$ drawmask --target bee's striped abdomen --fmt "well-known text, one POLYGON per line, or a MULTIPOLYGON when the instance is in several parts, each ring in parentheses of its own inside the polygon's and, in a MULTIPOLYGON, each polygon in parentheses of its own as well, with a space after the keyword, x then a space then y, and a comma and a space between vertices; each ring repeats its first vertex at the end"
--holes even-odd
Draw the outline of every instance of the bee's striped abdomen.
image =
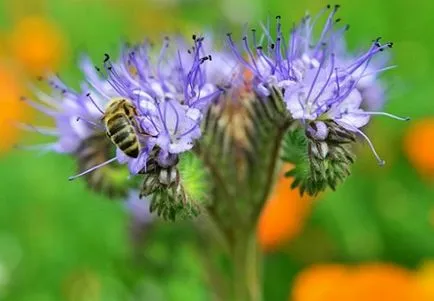
POLYGON ((115 145, 129 157, 137 158, 139 154, 139 144, 137 136, 134 128, 131 122, 128 117, 124 114, 115 114, 106 120, 107 133, 110 138, 115 145))

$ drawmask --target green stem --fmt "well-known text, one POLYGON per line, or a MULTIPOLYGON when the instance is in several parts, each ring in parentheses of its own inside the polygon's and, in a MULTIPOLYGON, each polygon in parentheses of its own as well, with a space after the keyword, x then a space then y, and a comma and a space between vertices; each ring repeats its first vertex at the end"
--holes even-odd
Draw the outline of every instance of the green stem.
POLYGON ((233 267, 232 283, 233 285, 233 301, 262 301, 262 283, 261 270, 262 260, 256 240, 255 233, 250 233, 245 237, 238 237, 234 244, 231 256, 231 263, 233 267))
POLYGON ((255 231, 239 228, 234 232, 232 237, 225 236, 219 229, 213 219, 209 216, 202 216, 195 225, 199 235, 198 248, 204 265, 206 278, 216 300, 227 301, 262 301, 262 281, 261 272, 262 262, 261 253, 258 247, 256 239, 255 231))

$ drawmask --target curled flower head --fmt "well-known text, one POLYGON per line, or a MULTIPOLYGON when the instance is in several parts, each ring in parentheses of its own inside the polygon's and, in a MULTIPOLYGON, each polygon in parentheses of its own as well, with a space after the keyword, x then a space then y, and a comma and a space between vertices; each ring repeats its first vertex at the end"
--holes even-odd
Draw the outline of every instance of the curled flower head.
POLYGON ((366 111, 361 108, 363 100, 361 84, 372 85, 376 74, 388 68, 375 69, 369 65, 372 59, 385 50, 392 47, 392 42, 380 44, 380 38, 375 39, 367 50, 355 58, 349 61, 341 46, 344 38, 343 34, 348 30, 349 26, 339 26, 341 20, 335 17, 340 6, 331 7, 329 4, 321 13, 313 17, 308 15, 303 18, 300 24, 292 29, 289 38, 283 34, 280 17, 276 17, 276 34, 271 33, 269 27, 263 26, 262 38, 258 39, 257 32, 253 30, 251 40, 247 36, 243 36, 243 45, 244 51, 240 51, 232 37, 228 35, 228 43, 233 52, 240 62, 253 73, 252 85, 258 95, 268 97, 276 87, 281 91, 284 101, 292 119, 300 121, 308 130, 312 131, 312 123, 320 125, 313 130, 321 130, 320 136, 327 137, 327 128, 323 127, 321 122, 328 121, 348 131, 358 133, 367 140, 379 162, 383 163, 375 151, 369 138, 359 130, 368 123, 371 115, 384 115, 401 120, 408 120, 387 113, 366 111), (321 17, 326 11, 330 11, 318 39, 313 37, 314 29, 321 17))

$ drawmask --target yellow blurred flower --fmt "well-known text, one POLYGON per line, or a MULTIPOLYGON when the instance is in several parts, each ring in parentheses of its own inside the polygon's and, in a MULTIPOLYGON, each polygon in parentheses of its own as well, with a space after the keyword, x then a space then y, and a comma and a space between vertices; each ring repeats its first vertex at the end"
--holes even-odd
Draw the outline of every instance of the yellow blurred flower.
POLYGON ((290 186, 292 182, 292 178, 286 178, 283 174, 291 168, 291 164, 284 164, 281 173, 271 196, 265 205, 258 222, 257 236, 259 243, 263 250, 270 251, 278 247, 280 244, 293 238, 301 232, 304 222, 310 211, 312 202, 312 198, 305 196, 301 197, 298 189, 291 189, 290 186))
POLYGON ((0 63, 0 138, 0 154, 8 150, 11 146, 15 144, 18 138, 19 132, 18 128, 13 124, 17 121, 22 121, 27 119, 29 110, 25 103, 19 100, 19 99, 22 94, 22 89, 17 78, 14 73, 13 73, 0 63))
POLYGON ((357 266, 349 266, 328 264, 313 266, 301 272, 297 277, 294 283, 292 293, 291 300, 296 301, 387 301, 432 301, 423 289, 416 274, 399 266, 383 263, 370 263, 357 266))
POLYGON ((423 176, 434 178, 434 143, 433 145, 434 137, 434 117, 412 122, 408 130, 404 139, 404 149, 410 162, 423 176))
POLYGON ((24 68, 28 72, 39 75, 47 71, 56 69, 65 52, 65 41, 60 30, 55 26, 57 25, 40 16, 27 16, 18 20, 11 32, 9 36, 9 44, 11 53, 11 57, 18 61, 24 68))

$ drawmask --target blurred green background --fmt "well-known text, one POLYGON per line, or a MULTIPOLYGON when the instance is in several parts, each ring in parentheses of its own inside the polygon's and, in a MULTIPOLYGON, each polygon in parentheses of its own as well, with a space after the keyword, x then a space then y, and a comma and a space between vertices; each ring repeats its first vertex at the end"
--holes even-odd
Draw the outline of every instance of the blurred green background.
MULTIPOLYGON (((138 227, 120 202, 110 202, 88 191, 82 181, 68 182, 67 177, 75 173, 74 160, 60 155, 12 150, 13 143, 30 144, 46 140, 40 137, 17 132, 10 124, 10 119, 24 120, 33 124, 46 123, 45 118, 17 101, 18 97, 26 91, 26 82, 49 69, 57 71, 74 86, 82 78, 76 65, 79 54, 85 52, 99 62, 104 52, 117 53, 122 38, 137 42, 146 35, 158 40, 165 32, 179 31, 187 33, 206 31, 210 29, 240 31, 246 22, 255 24, 268 16, 281 15, 287 26, 300 19, 306 10, 314 13, 326 4, 319 1, 239 0, 32 0, 26 1, 0 0, 0 204, 0 300, 28 301, 75 300, 105 300, 208 300, 209 296, 187 227, 159 222, 150 227, 142 227, 146 238, 142 246, 131 238, 131 227, 138 227)), ((395 42, 390 61, 399 67, 380 76, 389 89, 386 111, 414 118, 408 124, 379 117, 372 122, 367 131, 387 164, 381 168, 377 166, 366 145, 361 144, 353 174, 335 193, 327 193, 313 204, 302 219, 298 211, 281 212, 285 219, 297 221, 299 230, 283 239, 267 253, 265 269, 265 300, 287 300, 316 301, 329 300, 309 293, 291 294, 292 289, 303 290, 303 286, 322 288, 324 277, 318 274, 293 284, 300 272, 321 264, 334 263, 363 266, 369 263, 387 262, 408 272, 423 287, 434 286, 434 269, 427 268, 434 257, 434 91, 431 71, 434 67, 434 26, 432 20, 434 2, 417 0, 409 4, 407 0, 383 1, 374 0, 356 1, 343 0, 339 16, 352 27, 346 36, 351 49, 365 46, 378 35, 395 42)), ((403 292, 399 293, 400 299, 387 299, 387 293, 373 289, 363 300, 414 300, 403 292)), ((285 201, 302 202, 300 198, 288 194, 279 197, 285 201)), ((281 227, 271 222, 279 217, 270 216, 269 227, 281 227)), ((362 277, 376 280, 373 272, 362 277)), ((395 289, 413 289, 401 284, 395 289)), ((356 280, 351 287, 361 286, 356 280)), ((388 271, 392 280, 395 272, 388 271)))

